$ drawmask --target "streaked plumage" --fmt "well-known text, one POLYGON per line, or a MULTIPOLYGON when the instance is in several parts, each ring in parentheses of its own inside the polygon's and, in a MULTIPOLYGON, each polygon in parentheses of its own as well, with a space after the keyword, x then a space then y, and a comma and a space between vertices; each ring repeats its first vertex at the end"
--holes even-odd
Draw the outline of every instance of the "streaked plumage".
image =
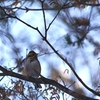
MULTIPOLYGON (((41 72, 41 66, 39 61, 38 60, 37 55, 34 51, 30 51, 27 56, 24 63, 24 72, 23 70, 24 75, 29 76, 31 76, 35 78, 38 78, 41 72)), ((40 88, 40 84, 34 84, 35 86, 35 88, 40 88)))

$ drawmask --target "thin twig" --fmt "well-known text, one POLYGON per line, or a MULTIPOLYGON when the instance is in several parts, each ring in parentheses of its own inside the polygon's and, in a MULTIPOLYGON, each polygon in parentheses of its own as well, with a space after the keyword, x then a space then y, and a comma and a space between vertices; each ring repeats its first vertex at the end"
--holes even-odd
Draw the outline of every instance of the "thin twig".
POLYGON ((40 0, 42 5, 42 10, 43 8, 42 12, 43 14, 44 24, 45 34, 45 38, 47 38, 47 34, 46 23, 46 18, 44 8, 44 1, 42 1, 40 0))
POLYGON ((47 31, 48 31, 50 27, 55 20, 59 14, 63 7, 66 3, 68 0, 65 1, 65 2, 58 11, 56 15, 53 19, 48 26, 47 31))

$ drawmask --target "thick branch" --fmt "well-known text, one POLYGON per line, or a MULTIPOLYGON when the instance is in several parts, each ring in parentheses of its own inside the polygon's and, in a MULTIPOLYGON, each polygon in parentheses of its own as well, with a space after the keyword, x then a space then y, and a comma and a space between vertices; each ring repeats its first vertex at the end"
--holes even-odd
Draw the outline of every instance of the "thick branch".
POLYGON ((95 99, 88 97, 85 96, 75 92, 63 86, 57 82, 53 80, 49 79, 46 78, 42 76, 43 77, 39 78, 27 77, 20 74, 18 74, 14 72, 10 71, 6 69, 1 66, 0 65, 0 70, 4 72, 2 73, 0 73, 0 76, 9 76, 22 79, 23 80, 24 80, 35 83, 48 84, 52 85, 67 93, 72 96, 79 99, 84 100, 97 100, 99 99, 95 99))

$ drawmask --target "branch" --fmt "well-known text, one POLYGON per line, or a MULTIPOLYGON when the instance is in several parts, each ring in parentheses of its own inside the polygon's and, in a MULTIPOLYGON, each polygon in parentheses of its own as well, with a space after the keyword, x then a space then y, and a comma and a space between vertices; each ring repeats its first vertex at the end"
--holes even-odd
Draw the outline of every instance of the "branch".
POLYGON ((46 22, 46 18, 44 8, 43 4, 44 6, 44 1, 40 0, 40 1, 42 5, 42 7, 43 11, 42 9, 44 23, 45 33, 45 38, 47 38, 47 31, 46 26, 47 28, 46 22))
POLYGON ((56 15, 53 19, 48 26, 47 31, 48 31, 51 25, 55 20, 60 12, 63 8, 68 0, 66 0, 64 3, 59 9, 56 15))
POLYGON ((74 97, 82 100, 97 100, 99 99, 95 99, 88 97, 85 96, 75 92, 63 86, 57 82, 53 80, 45 78, 46 77, 41 76, 41 78, 39 78, 27 77, 20 74, 18 74, 14 72, 10 71, 6 69, 1 66, 0 65, 0 70, 4 72, 2 73, 0 73, 0 76, 9 76, 22 79, 23 80, 24 80, 35 83, 45 84, 49 84, 54 86, 58 88, 64 92, 65 92, 74 97))
MULTIPOLYGON (((53 11, 56 10, 60 10, 57 8, 50 8, 50 7, 42 9, 43 8, 39 9, 32 9, 27 7, 21 8, 23 7, 10 7, 2 6, 2 8, 6 9, 17 10, 15 9, 20 10, 25 10, 26 12, 31 11, 36 11, 49 10, 53 11)), ((92 4, 84 2, 83 4, 83 2, 73 3, 70 2, 68 3, 61 8, 64 9, 69 9, 67 8, 77 7, 77 5, 83 5, 81 4, 88 6, 93 6, 91 7, 96 6, 98 6, 96 7, 100 6, 100 3, 94 4, 90 3, 92 4)))
MULTIPOLYGON (((41 9, 43 8, 39 9, 40 8, 36 9, 37 8, 33 9, 35 8, 32 9, 27 7, 21 8, 23 7, 10 7, 2 6, 3 9, 7 9, 16 10, 22 10, 27 12, 30 11, 37 11, 48 10, 46 11, 51 10, 49 11, 59 10, 59 8, 48 8, 50 7, 46 8, 41 9)), ((74 3, 73 5, 67 5, 69 4, 65 5, 65 6, 61 8, 63 9, 67 9, 73 7, 74 7, 74 3)))

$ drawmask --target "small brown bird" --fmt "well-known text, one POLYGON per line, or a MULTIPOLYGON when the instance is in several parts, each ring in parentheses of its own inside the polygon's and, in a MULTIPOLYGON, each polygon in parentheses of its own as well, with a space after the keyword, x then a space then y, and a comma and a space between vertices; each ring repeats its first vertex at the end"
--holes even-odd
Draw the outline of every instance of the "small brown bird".
MULTIPOLYGON (((37 53, 33 52, 35 51, 30 51, 26 57, 24 62, 24 66, 23 73, 24 75, 33 77, 34 78, 38 78, 40 75, 41 71, 41 67, 40 62, 39 62, 37 57, 37 53)), ((41 88, 41 85, 36 83, 32 83, 35 85, 35 89, 40 88, 41 88)))

